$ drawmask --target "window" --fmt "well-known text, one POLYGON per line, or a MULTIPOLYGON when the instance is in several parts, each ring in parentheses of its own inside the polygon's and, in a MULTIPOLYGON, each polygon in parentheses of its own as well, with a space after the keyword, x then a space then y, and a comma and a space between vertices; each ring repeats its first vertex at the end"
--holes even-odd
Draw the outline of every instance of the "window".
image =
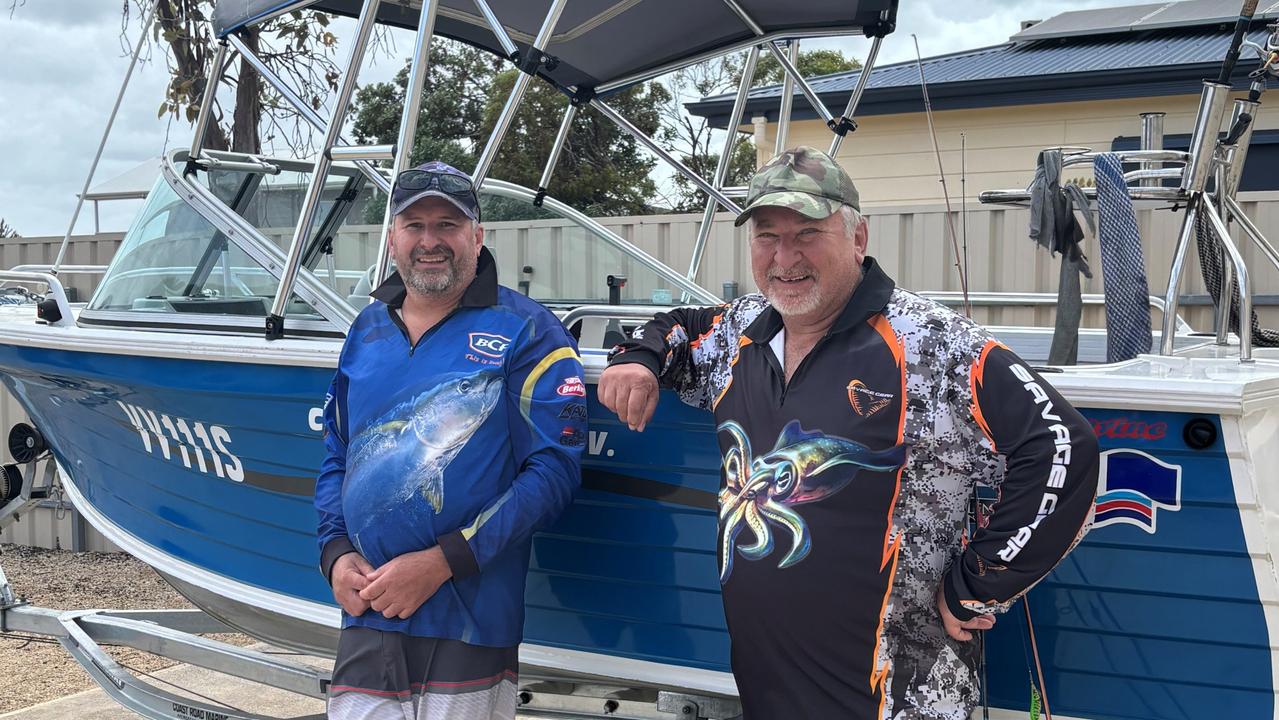
POLYGON ((101 285, 89 305, 90 310, 157 312, 186 312, 265 316, 269 298, 275 291, 269 272, 230 245, 220 233, 193 209, 183 202, 162 177, 153 189, 143 210, 126 235, 101 285))
MULTIPOLYGON (((1275 190, 1279 188, 1279 179, 1269 170, 1279 158, 1279 130, 1267 129, 1260 129, 1254 131, 1240 180, 1238 190, 1242 192, 1275 190)), ((1185 151, 1189 150, 1190 134, 1169 134, 1164 137, 1163 149, 1185 151)), ((1122 136, 1112 140, 1112 151, 1129 150, 1136 150, 1140 148, 1140 137, 1122 136)), ((1124 169, 1137 169, 1135 165, 1124 169)), ((1173 181, 1164 181, 1171 186, 1173 181)))

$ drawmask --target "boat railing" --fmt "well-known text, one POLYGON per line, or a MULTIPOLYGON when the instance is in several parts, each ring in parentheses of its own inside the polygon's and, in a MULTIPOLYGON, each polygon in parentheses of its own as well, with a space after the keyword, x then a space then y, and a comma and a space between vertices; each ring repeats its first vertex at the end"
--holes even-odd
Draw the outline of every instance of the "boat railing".
MULTIPOLYGON (((1174 209, 1184 208, 1165 295, 1166 308, 1160 342, 1160 354, 1171 355, 1174 351, 1174 322, 1179 300, 1182 275, 1192 238, 1201 234, 1220 259, 1210 262, 1220 270, 1220 289, 1216 298, 1216 344, 1227 346, 1236 304, 1240 362, 1252 362, 1252 289, 1248 266, 1227 225, 1232 219, 1275 267, 1279 269, 1279 253, 1244 213, 1236 198, 1268 76, 1279 76, 1279 65, 1273 62, 1279 50, 1279 22, 1268 25, 1269 35, 1264 45, 1243 40, 1253 12, 1246 5, 1216 81, 1204 80, 1187 152, 1163 149, 1163 113, 1142 114, 1141 150, 1116 152, 1122 162, 1140 162, 1140 169, 1124 174, 1128 194, 1135 201, 1158 201, 1174 209), (1258 68, 1249 74, 1249 95, 1231 101, 1232 74, 1242 49, 1252 51, 1259 59, 1258 68), (1164 162, 1176 163, 1178 167, 1162 168, 1164 162)), ((987 192, 978 195, 982 203, 1025 205, 1032 195, 1028 189, 987 192)), ((1063 153, 1062 167, 1093 162, 1099 155, 1086 148, 1055 148, 1063 153)), ((1096 188, 1081 188, 1090 200, 1096 200, 1096 188)))
MULTIPOLYGON (((74 274, 105 274, 109 266, 105 265, 64 265, 56 269, 57 273, 74 274)), ((24 264, 9 268, 9 270, 19 272, 54 273, 54 264, 24 264)))
MULTIPOLYGON (((1123 173, 1125 182, 1130 183, 1157 180, 1179 180, 1184 174, 1186 165, 1190 160, 1189 153, 1181 151, 1142 149, 1115 152, 1121 162, 1127 164, 1140 163, 1141 168, 1123 173), (1156 167, 1164 163, 1178 163, 1173 167, 1156 167)), ((1155 205, 1169 208, 1186 202, 1189 194, 1179 186, 1168 186, 1141 184, 1129 186, 1129 195, 1135 202, 1155 205)), ((1032 194, 1030 188, 985 191, 978 194, 978 198, 981 203, 1025 206, 1030 204, 1032 194)), ((1053 148, 1062 152, 1062 170, 1074 166, 1091 166, 1101 153, 1095 152, 1090 148, 1076 147, 1053 148)), ((1096 187, 1089 186, 1080 188, 1089 201, 1096 200, 1096 187)), ((1059 181, 1066 179, 1059 176, 1059 181)))
MULTIPOLYGON (((975 292, 969 291, 967 298, 971 306, 995 307, 1056 306, 1059 298, 1055 293, 1011 292, 975 292)), ((919 295, 950 306, 962 306, 965 300, 963 292, 953 291, 920 291, 919 295)), ((1099 293, 1090 293, 1079 296, 1083 305, 1103 306, 1106 304, 1106 295, 1099 293)), ((1177 334, 1189 334, 1195 332, 1192 326, 1181 316, 1177 315, 1174 320, 1177 334)), ((1162 314, 1167 312, 1165 299, 1152 295, 1148 296, 1149 306, 1162 314)))
MULTIPOLYGON (((650 305, 586 305, 569 310, 561 316, 561 322, 569 329, 579 322, 594 321, 635 320, 648 320, 657 312, 667 311, 673 308, 650 305)), ((994 307, 1051 307, 1057 304, 1057 294, 1026 292, 971 292, 967 293, 967 300, 971 306, 994 307)), ((916 294, 945 305, 962 306, 965 301, 964 293, 953 291, 921 291, 916 294)), ((1186 335, 1194 333, 1192 326, 1180 315, 1173 321, 1178 335, 1186 335)), ((1080 299, 1084 305, 1105 305, 1105 294, 1083 294, 1080 299)), ((1150 307, 1162 313, 1166 311, 1166 304, 1163 298, 1152 295, 1148 298, 1150 307)))
POLYGON ((56 275, 48 272, 40 272, 16 270, 0 270, 0 281, 13 281, 25 284, 29 283, 44 284, 48 290, 39 303, 37 313, 39 318, 50 325, 57 327, 66 327, 74 325, 71 309, 64 287, 56 275))

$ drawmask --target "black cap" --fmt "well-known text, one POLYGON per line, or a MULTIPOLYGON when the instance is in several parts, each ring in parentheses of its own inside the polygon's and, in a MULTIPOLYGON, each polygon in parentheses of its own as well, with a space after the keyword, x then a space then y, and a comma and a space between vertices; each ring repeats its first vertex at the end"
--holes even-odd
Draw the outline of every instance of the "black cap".
POLYGON ((392 215, 398 215, 419 200, 431 196, 447 199, 472 220, 478 222, 480 217, 479 200, 470 176, 445 163, 438 161, 432 161, 402 173, 397 179, 392 194, 392 215), (409 183, 401 181, 411 178, 417 182, 409 183), (452 181, 448 178, 457 178, 458 181, 452 181))

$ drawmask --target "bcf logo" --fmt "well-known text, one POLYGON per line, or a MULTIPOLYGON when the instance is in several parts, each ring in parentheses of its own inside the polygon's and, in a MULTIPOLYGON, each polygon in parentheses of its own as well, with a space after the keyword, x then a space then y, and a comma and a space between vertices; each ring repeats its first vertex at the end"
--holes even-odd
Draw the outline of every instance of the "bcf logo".
POLYGON ((502 358, 510 343, 510 339, 502 336, 488 333, 472 332, 469 336, 469 346, 473 351, 491 358, 502 358))

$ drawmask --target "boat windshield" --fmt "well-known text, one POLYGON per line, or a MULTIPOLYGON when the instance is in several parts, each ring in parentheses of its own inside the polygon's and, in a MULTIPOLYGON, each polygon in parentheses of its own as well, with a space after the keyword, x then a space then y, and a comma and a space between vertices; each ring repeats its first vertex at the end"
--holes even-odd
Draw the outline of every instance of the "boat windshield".
MULTIPOLYGON (((175 180, 160 177, 144 208, 127 233, 103 281, 89 304, 89 319, 101 312, 133 312, 141 323, 161 312, 263 319, 268 314, 279 284, 283 258, 291 243, 309 181, 309 164, 286 162, 274 172, 213 169, 175 180), (192 205, 204 200, 176 190, 173 183, 198 183, 258 232, 256 236, 216 226, 192 205)), ((518 186, 493 181, 481 193, 486 243, 497 259, 500 282, 546 304, 562 308, 608 303, 612 276, 621 303, 668 305, 681 293, 657 268, 657 262, 636 253, 621 236, 640 233, 641 225, 632 222, 615 233, 586 219, 532 205, 534 193, 518 186)), ((367 303, 380 246, 385 196, 351 166, 335 166, 328 178, 311 238, 303 245, 301 273, 314 284, 324 285, 357 309, 367 303)), ((327 321, 341 332, 346 324, 319 312, 295 294, 287 310, 295 320, 327 321)))
POLYGON ((252 258, 179 197, 164 178, 160 178, 148 196, 147 203, 128 231, 109 268, 106 276, 87 307, 92 311, 131 311, 151 313, 199 313, 264 317, 279 282, 273 273, 252 258))

